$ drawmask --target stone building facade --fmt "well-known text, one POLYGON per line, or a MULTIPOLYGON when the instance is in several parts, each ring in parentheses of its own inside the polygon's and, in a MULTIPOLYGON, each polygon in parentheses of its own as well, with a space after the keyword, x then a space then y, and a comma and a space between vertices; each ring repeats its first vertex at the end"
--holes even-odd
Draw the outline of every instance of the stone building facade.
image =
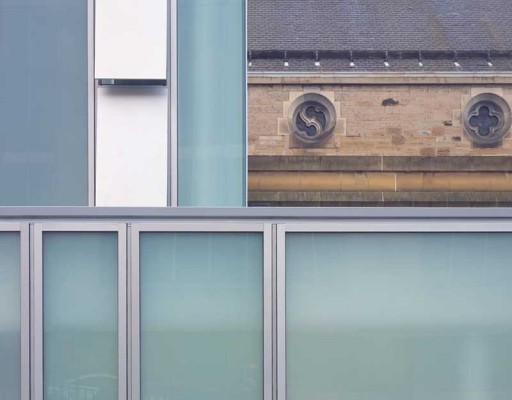
MULTIPOLYGON (((305 29, 309 40, 313 35, 326 50, 310 50, 302 47, 303 32, 276 45, 292 50, 273 50, 276 44, 262 39, 272 34, 259 29, 264 11, 250 8, 249 21, 254 20, 254 32, 249 31, 248 127, 249 179, 249 205, 257 206, 512 206, 512 136, 510 130, 512 99, 512 69, 510 52, 504 51, 503 37, 477 38, 470 44, 459 43, 450 35, 449 48, 462 48, 462 51, 444 49, 445 42, 421 36, 421 29, 414 34, 423 50, 386 51, 387 43, 380 43, 381 50, 347 50, 346 45, 326 42, 319 32, 305 29), (315 138, 315 126, 318 122, 320 130, 331 124, 324 136, 315 138)), ((405 43, 392 36, 389 28, 382 31, 384 37, 389 36, 389 47, 405 43)), ((273 7, 278 15, 280 9, 267 0, 257 2, 267 11, 273 7)), ((342 12, 343 2, 329 3, 332 13, 342 12)), ((343 31, 343 25, 328 28, 343 31)), ((370 37, 366 45, 376 47, 370 37)))
POLYGON ((338 156, 491 156, 512 154, 512 136, 507 135, 500 145, 489 147, 476 145, 464 132, 462 113, 471 98, 484 93, 494 93, 512 104, 512 86, 433 85, 293 85, 254 84, 249 86, 249 155, 274 155, 297 156, 311 155, 338 156), (330 100, 335 107, 337 116, 335 129, 329 138, 314 146, 307 146, 295 142, 288 121, 291 103, 305 93, 318 93, 330 100))

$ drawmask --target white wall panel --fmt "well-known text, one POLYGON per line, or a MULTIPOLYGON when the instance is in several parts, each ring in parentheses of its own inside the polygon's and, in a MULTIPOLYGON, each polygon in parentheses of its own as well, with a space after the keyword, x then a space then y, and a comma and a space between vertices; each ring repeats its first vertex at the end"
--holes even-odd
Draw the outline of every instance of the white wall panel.
POLYGON ((168 119, 167 88, 161 87, 98 87, 97 101, 96 176, 96 206, 167 206, 167 154, 168 146, 167 123, 168 119))
POLYGON ((167 0, 96 0, 95 39, 95 79, 166 79, 167 42, 167 0))

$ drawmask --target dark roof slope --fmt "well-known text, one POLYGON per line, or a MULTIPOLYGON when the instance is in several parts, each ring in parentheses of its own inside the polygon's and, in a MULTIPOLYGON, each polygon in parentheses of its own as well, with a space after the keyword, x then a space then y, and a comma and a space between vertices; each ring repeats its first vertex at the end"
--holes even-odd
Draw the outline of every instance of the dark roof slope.
POLYGON ((256 51, 261 50, 398 50, 491 50, 506 51, 512 47, 512 0, 248 0, 248 50, 256 51))

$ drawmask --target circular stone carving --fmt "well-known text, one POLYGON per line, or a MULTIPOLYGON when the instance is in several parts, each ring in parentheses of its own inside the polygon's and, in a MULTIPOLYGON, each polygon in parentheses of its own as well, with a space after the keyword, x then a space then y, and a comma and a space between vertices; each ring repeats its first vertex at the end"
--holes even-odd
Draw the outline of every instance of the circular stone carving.
POLYGON ((297 98, 291 105, 289 110, 288 121, 291 132, 301 141, 307 144, 315 144, 325 139, 331 135, 336 125, 336 112, 333 104, 325 97, 319 94, 313 93, 308 93, 297 98))
POLYGON ((477 144, 491 146, 500 144, 503 139, 508 133, 511 127, 512 120, 510 107, 506 101, 501 97, 497 95, 489 93, 485 93, 476 96, 471 99, 466 106, 463 113, 464 127, 466 134, 477 144))

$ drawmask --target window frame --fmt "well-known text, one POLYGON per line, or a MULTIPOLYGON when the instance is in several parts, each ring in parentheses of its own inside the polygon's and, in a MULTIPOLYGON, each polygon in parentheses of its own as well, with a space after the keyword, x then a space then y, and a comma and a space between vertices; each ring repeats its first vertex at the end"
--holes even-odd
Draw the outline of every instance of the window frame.
POLYGON ((44 374, 43 356, 44 352, 43 337, 44 333, 43 316, 43 302, 44 298, 43 287, 43 237, 45 232, 82 233, 107 232, 117 232, 118 247, 117 286, 118 344, 117 348, 118 368, 118 400, 127 400, 127 394, 127 312, 127 251, 126 224, 104 223, 91 223, 47 222, 35 224, 33 228, 33 255, 32 292, 33 303, 32 308, 32 356, 33 374, 31 387, 33 400, 44 400, 43 384, 44 374))
POLYGON ((269 224, 253 222, 186 223, 153 223, 138 223, 131 225, 130 232, 130 288, 129 292, 130 312, 130 320, 128 326, 130 341, 129 346, 130 352, 130 382, 129 395, 131 400, 140 400, 141 376, 140 338, 141 334, 140 319, 140 233, 178 233, 182 232, 191 233, 262 233, 263 270, 262 295, 263 318, 262 322, 263 332, 263 396, 262 400, 272 400, 273 370, 272 362, 273 352, 273 308, 272 299, 273 277, 272 264, 273 260, 272 247, 272 226, 269 224))
POLYGON ((25 223, 4 222, 0 222, 0 233, 18 233, 20 241, 20 300, 20 354, 21 358, 20 363, 21 367, 20 376, 21 387, 20 390, 21 400, 30 400, 30 273, 29 250, 29 225, 25 223))
POLYGON ((449 222, 438 219, 419 220, 411 218, 406 221, 388 221, 376 222, 369 220, 327 223, 323 222, 314 223, 310 222, 302 223, 293 222, 278 224, 276 241, 277 245, 277 271, 276 275, 277 283, 276 309, 277 319, 277 336, 276 340, 277 352, 277 375, 276 379, 277 391, 277 400, 287 400, 286 376, 287 370, 286 347, 286 233, 293 233, 427 233, 463 233, 480 232, 484 233, 503 232, 512 233, 512 221, 508 220, 503 222, 471 221, 458 220, 449 222))

